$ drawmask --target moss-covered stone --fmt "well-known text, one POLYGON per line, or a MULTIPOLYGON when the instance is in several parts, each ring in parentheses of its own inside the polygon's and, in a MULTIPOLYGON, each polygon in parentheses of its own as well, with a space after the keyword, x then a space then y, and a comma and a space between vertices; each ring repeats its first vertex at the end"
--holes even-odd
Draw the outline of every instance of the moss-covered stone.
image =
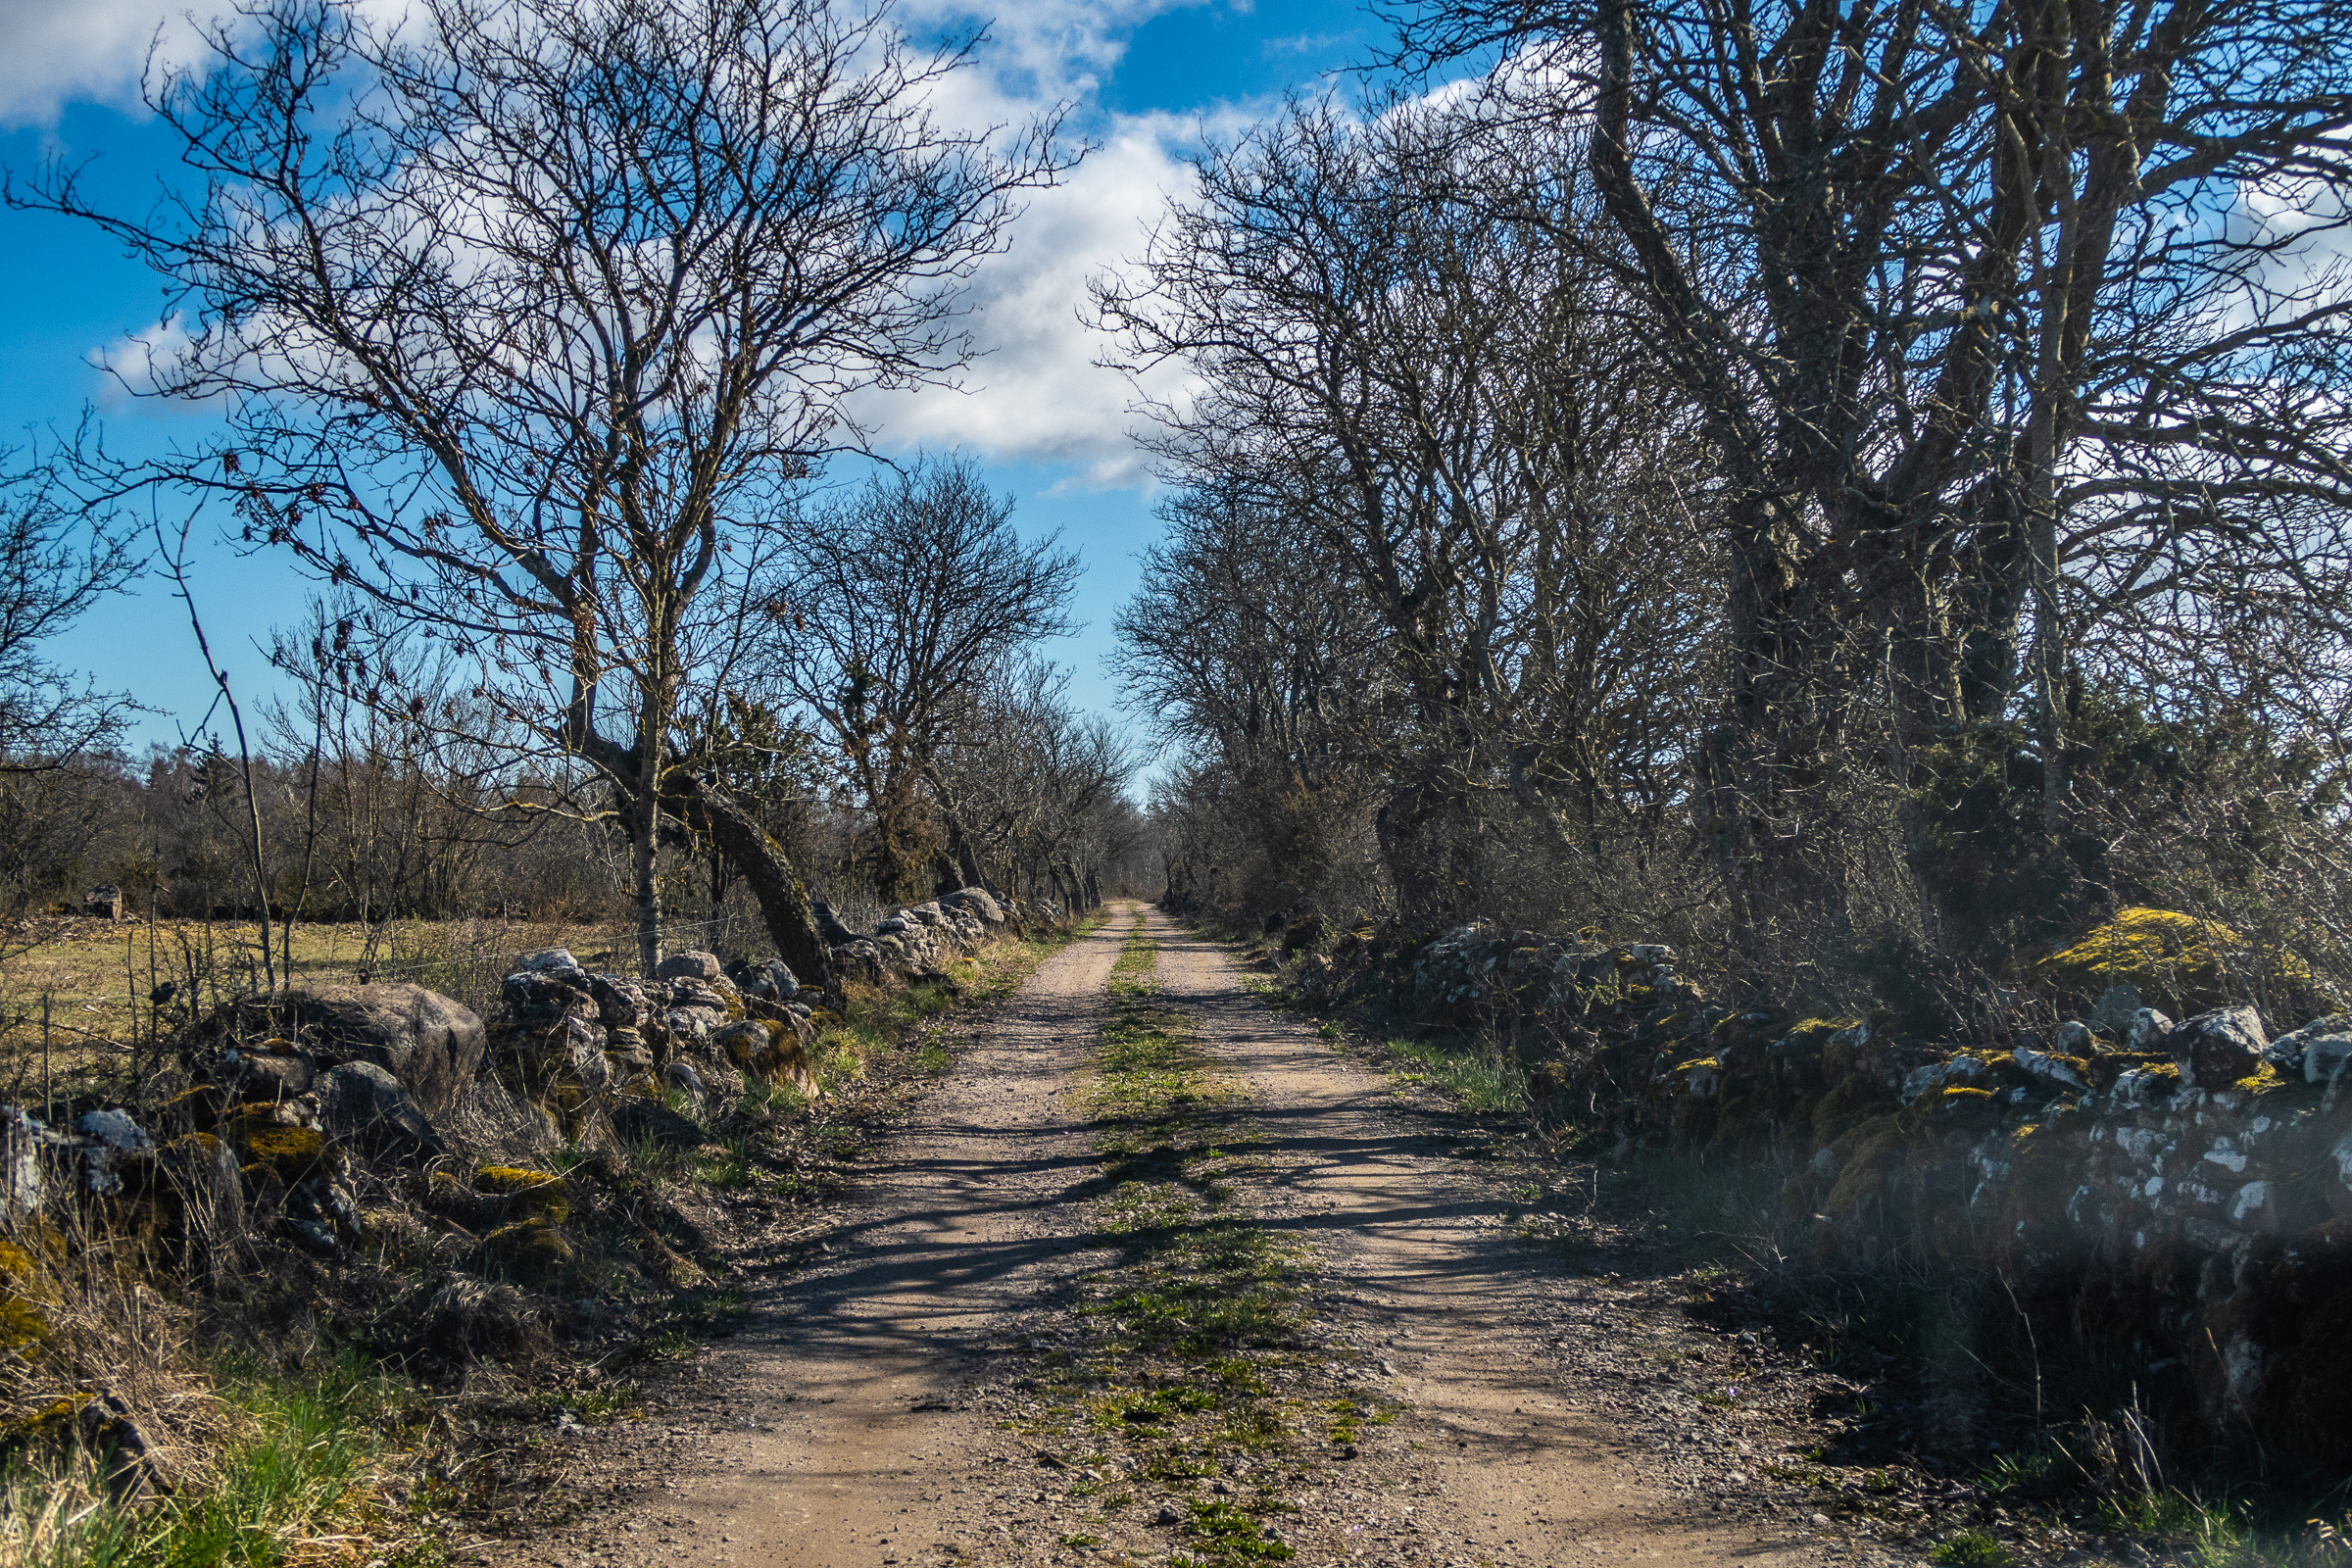
POLYGON ((222 1138, 236 1152, 249 1177, 263 1170, 291 1185, 318 1175, 339 1172, 343 1162, 340 1154, 318 1130, 243 1116, 224 1125, 222 1138))
POLYGON ((483 1239, 481 1250, 488 1257, 544 1271, 558 1268, 571 1261, 573 1250, 556 1223, 542 1216, 534 1216, 494 1230, 483 1239))
POLYGON ((569 1217, 569 1187, 562 1176, 521 1168, 486 1166, 476 1171, 473 1184, 474 1192, 507 1198, 517 1211, 558 1225, 569 1217))
POLYGON ((1900 1164, 1908 1148, 1908 1133, 1899 1117, 1888 1113, 1856 1125, 1831 1146, 1836 1174, 1822 1210, 1834 1219, 1851 1218, 1865 1200, 1877 1195, 1887 1177, 1900 1164))
POLYGON ((198 1084, 169 1099, 158 1110, 157 1121, 168 1127, 175 1125, 202 1132, 210 1132, 219 1126, 228 1108, 229 1093, 218 1085, 198 1084))
POLYGON ((2301 958, 2286 951, 2263 951, 2227 926, 2182 913, 2132 906, 2093 929, 2073 945, 2042 959, 2036 967, 2040 975, 2080 996, 2090 997, 2113 985, 2129 984, 2150 1003, 2178 1013, 2198 1010, 2225 998, 2233 978, 2241 982, 2254 978, 2247 968, 2273 979, 2308 982, 2312 973, 2301 958))
POLYGON ((1876 1114, 1891 1114, 1895 1108, 1893 1093, 1885 1083, 1855 1072, 1834 1080, 1826 1091, 1810 1103, 1809 1142, 1816 1148, 1830 1146, 1863 1118, 1876 1114))
POLYGON ((0 1349, 15 1352, 49 1337, 54 1331, 44 1308, 55 1303, 55 1294, 32 1255, 15 1243, 0 1239, 0 1349))

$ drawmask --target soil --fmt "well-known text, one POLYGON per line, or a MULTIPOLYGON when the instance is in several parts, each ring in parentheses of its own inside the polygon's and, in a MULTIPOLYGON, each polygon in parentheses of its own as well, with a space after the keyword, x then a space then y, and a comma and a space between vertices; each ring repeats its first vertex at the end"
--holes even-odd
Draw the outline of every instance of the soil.
MULTIPOLYGON (((1692 1311, 1689 1284, 1658 1270, 1626 1274, 1605 1247, 1549 1245, 1556 1214, 1526 1214, 1527 1170, 1469 1123, 1264 1004, 1230 953, 1147 909, 1160 995, 1244 1094, 1231 1102, 1241 1202, 1261 1227, 1310 1248, 1315 1266, 1302 1354, 1282 1391, 1300 1409, 1337 1397, 1385 1416, 1345 1443, 1246 1456, 1175 1480, 1053 1437, 1052 1367, 1066 1363, 1082 1280, 1118 1262, 1092 1216, 1104 1167, 1086 1081, 1113 966, 1138 911, 1126 907, 1048 960, 899 1125, 862 1154, 823 1241, 739 1232, 735 1260, 748 1302, 732 1336, 646 1382, 643 1407, 607 1426, 560 1418, 540 1435, 571 1522, 478 1549, 478 1560, 566 1568, 720 1564, 865 1568, 869 1565, 1224 1561, 1185 1527, 1203 1504, 1248 1491, 1271 1507, 1276 1544, 1258 1555, 1307 1564, 1491 1565, 1744 1562, 1771 1567, 1917 1560, 1917 1532, 1824 1502, 1824 1477, 1806 1465, 1838 1392, 1735 1314, 1692 1311)), ((1925 1511, 1899 1498, 1874 1514, 1925 1511)))

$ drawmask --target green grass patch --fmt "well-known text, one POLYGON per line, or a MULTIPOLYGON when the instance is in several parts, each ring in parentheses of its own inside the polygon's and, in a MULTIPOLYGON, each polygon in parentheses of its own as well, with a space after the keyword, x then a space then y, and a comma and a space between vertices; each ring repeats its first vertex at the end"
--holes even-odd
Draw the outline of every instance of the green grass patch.
MULTIPOLYGON (((1300 1333, 1311 1255, 1303 1245, 1275 1239, 1241 1204, 1232 1178, 1255 1156, 1235 1119, 1244 1096, 1198 1044, 1182 1014, 1165 1004, 1152 978, 1156 953, 1139 918, 1116 958, 1088 1092, 1105 1168, 1092 1212, 1098 1234, 1118 1249, 1118 1262, 1081 1281, 1077 1317, 1086 1341, 1056 1367, 1055 1395, 1092 1443, 1127 1453, 1138 1475, 1188 1497, 1236 1456, 1303 1450, 1311 1444, 1299 1415, 1276 1392, 1293 1368, 1308 1361, 1300 1333)), ((1262 1522, 1282 1504, 1269 1494, 1231 1500, 1193 1499, 1172 1564, 1210 1568, 1287 1559, 1293 1552, 1262 1522)))
POLYGON ((697 1153, 693 1166, 694 1179, 714 1190, 737 1191, 755 1186, 758 1172, 758 1152, 750 1137, 733 1136, 706 1148, 706 1152, 697 1153))
POLYGON ((1502 1054, 1460 1040, 1411 1040, 1399 1038, 1387 1042, 1387 1054, 1402 1065, 1396 1069, 1404 1082, 1434 1087, 1473 1113, 1508 1113, 1526 1110, 1529 1102, 1525 1073, 1519 1065, 1502 1054))
POLYGON ((386 1486, 429 1413, 411 1386, 351 1361, 310 1374, 279 1374, 241 1364, 224 1365, 214 1383, 230 1431, 206 1471, 151 1504, 113 1496, 92 1457, 79 1451, 46 1460, 21 1457, 0 1472, 0 1556, 44 1568, 264 1568, 311 1558, 380 1562, 388 1568, 438 1563, 441 1555, 419 1525, 392 1501, 386 1486))
POLYGON ((2005 1568, 2016 1560, 2014 1552, 1997 1539, 1981 1532, 1970 1531, 1953 1535, 1936 1544, 1928 1554, 1930 1561, 1945 1568, 2005 1568))

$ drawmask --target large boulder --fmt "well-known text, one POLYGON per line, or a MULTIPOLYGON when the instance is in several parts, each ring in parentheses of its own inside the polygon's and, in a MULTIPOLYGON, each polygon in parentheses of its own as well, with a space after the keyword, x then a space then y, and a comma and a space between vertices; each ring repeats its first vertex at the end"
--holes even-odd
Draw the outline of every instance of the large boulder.
POLYGON ((780 957, 770 957, 756 961, 741 961, 728 967, 728 977, 744 997, 778 1003, 790 1002, 801 990, 798 979, 780 957))
POLYGON ((463 1004, 413 983, 299 986, 233 1004, 240 1025, 280 1031, 323 1070, 353 1062, 368 1062, 390 1073, 428 1116, 446 1110, 470 1086, 480 1062, 485 1039, 484 1021, 463 1004))
POLYGON ((723 966, 716 956, 708 952, 691 951, 673 954, 662 959, 655 971, 656 980, 688 979, 708 984, 723 978, 723 966))
POLYGON ((318 1092, 320 1130, 335 1142, 355 1147, 379 1157, 419 1162, 447 1152, 442 1140, 410 1094, 389 1072, 371 1062, 350 1062, 327 1071, 319 1081, 318 1092))

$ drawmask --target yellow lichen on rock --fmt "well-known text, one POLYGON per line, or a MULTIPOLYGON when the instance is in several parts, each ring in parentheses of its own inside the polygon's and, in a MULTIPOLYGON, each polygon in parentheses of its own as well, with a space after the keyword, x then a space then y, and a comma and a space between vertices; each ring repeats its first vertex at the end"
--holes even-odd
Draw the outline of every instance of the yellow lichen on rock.
POLYGON ((482 1242, 485 1253, 545 1269, 559 1267, 570 1261, 573 1255, 572 1249, 554 1222, 543 1216, 536 1215, 491 1232, 482 1242))
POLYGON ((2118 984, 2130 984, 2151 1003, 2188 1010, 2222 999, 2228 988, 2232 965, 2255 965, 2275 979, 2309 981, 2310 969, 2297 956, 2281 951, 2263 953, 2239 933, 2219 923, 2177 912, 2144 907, 2126 908, 2068 948, 2040 960, 2036 967, 2041 975, 2085 996, 2118 984))
POLYGON ((569 1189, 563 1177, 548 1173, 518 1168, 486 1166, 477 1170, 474 1182, 475 1192, 508 1198, 524 1213, 552 1224, 562 1224, 569 1215, 569 1189))
POLYGON ((270 1172, 289 1184, 302 1181, 336 1164, 335 1152, 316 1129, 242 1118, 227 1125, 223 1134, 248 1171, 257 1168, 270 1172))
POLYGON ((16 1351, 49 1336, 54 1330, 40 1307, 54 1302, 55 1297, 32 1256, 15 1244, 0 1239, 0 1349, 16 1351))

